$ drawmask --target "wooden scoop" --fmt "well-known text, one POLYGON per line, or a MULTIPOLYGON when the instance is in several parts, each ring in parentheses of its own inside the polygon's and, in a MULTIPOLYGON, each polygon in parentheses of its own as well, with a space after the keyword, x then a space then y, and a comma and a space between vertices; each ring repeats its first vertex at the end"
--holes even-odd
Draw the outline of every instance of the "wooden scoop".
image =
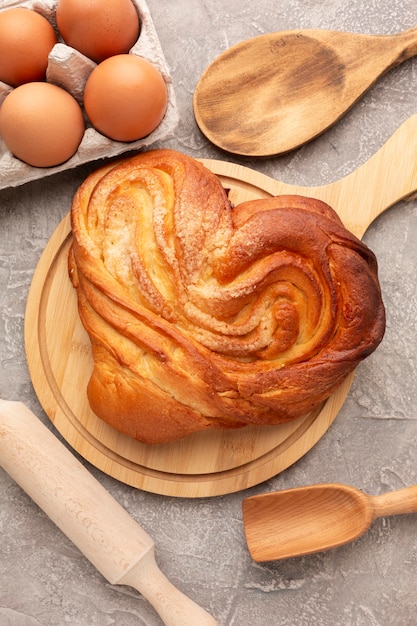
POLYGON ((173 586, 159 569, 155 561, 153 540, 133 519, 128 513, 42 423, 22 403, 0 400, 0 466, 13 478, 93 564, 111 584, 129 585, 136 589, 151 603, 167 626, 214 626, 219 625, 208 613, 173 586))
POLYGON ((326 550, 339 546, 354 540, 365 532, 376 518, 391 515, 417 512, 417 485, 377 496, 370 496, 353 487, 340 484, 318 484, 315 485, 255 496, 245 499, 242 504, 243 516, 247 543, 252 558, 259 562, 288 558, 326 550))
POLYGON ((270 156, 291 151, 321 134, 338 120, 365 92, 384 73, 417 53, 417 27, 395 35, 371 35, 321 30, 300 30, 266 34, 239 43, 218 56, 201 76, 195 91, 193 104, 196 121, 203 134, 215 145, 231 153, 249 156, 270 156))

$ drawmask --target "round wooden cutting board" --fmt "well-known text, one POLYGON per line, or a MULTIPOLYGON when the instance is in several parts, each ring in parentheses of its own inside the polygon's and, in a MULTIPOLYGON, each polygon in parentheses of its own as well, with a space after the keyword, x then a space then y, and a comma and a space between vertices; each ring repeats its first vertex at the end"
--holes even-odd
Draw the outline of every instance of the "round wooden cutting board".
MULTIPOLYGON (((260 483, 284 470, 308 452, 327 430, 343 404, 352 380, 352 375, 337 392, 317 411, 285 425, 273 427, 251 427, 228 431, 216 430, 201 432, 179 441, 161 445, 145 445, 119 433, 97 418, 90 409, 86 394, 86 387, 93 367, 89 339, 80 322, 77 310, 77 297, 68 277, 67 261, 71 238, 70 220, 68 214, 56 230, 44 251, 35 272, 27 301, 25 325, 25 340, 28 364, 35 390, 46 413, 63 437, 82 457, 107 474, 125 483, 153 493, 181 497, 206 497, 235 492, 260 483)), ((280 183, 247 168, 220 161, 205 161, 206 165, 220 177, 224 186, 230 190, 230 199, 235 204, 247 199, 274 195, 280 192, 280 183)))

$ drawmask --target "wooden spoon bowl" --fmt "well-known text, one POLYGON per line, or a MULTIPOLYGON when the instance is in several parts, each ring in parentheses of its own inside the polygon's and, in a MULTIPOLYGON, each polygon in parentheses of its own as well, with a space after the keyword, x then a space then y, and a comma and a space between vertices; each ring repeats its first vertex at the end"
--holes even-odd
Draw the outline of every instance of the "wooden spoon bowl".
POLYGON ((252 157, 277 155, 293 150, 321 134, 338 120, 384 73, 417 53, 417 27, 394 35, 371 35, 322 30, 304 30, 280 32, 262 35, 242 42, 228 49, 215 59, 202 75, 195 90, 193 102, 196 121, 201 131, 212 143, 228 152, 252 157))

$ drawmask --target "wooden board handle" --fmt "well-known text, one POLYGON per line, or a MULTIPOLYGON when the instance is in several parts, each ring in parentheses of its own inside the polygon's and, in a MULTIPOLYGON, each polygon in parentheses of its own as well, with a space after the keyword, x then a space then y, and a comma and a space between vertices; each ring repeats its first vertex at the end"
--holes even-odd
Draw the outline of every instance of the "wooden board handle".
POLYGON ((272 195, 296 194, 318 198, 330 204, 338 213, 348 229, 361 238, 374 219, 398 202, 408 198, 417 191, 417 114, 414 114, 405 121, 369 159, 354 171, 335 181, 321 186, 306 186, 292 185, 278 180, 268 184, 267 177, 265 177, 265 184, 272 195))
POLYGON ((151 538, 55 436, 22 403, 0 400, 0 465, 38 505, 92 563, 111 584, 132 585, 152 604, 167 626, 214 626, 218 623, 205 611, 173 586, 159 570, 154 558, 154 544, 151 538))
POLYGON ((398 202, 407 198, 417 190, 417 171, 416 167, 417 145, 417 113, 403 123, 385 143, 368 161, 344 178, 321 188, 324 192, 324 198, 329 194, 332 205, 339 213, 346 226, 360 238, 374 219, 398 202))

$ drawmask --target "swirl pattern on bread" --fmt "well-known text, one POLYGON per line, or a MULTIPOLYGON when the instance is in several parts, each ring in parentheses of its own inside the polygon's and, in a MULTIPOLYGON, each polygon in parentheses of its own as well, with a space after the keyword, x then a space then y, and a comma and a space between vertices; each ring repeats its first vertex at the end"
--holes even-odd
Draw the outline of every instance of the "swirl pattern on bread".
POLYGON ((368 247, 345 228, 335 210, 319 200, 298 196, 281 196, 249 201, 233 207, 219 179, 195 159, 171 150, 153 150, 101 168, 89 176, 76 193, 71 212, 73 239, 69 260, 70 277, 77 290, 80 318, 91 339, 94 368, 86 391, 93 413, 119 431, 144 443, 163 443, 209 428, 234 428, 249 425, 277 425, 308 413, 325 401, 355 367, 376 348, 384 335, 385 317, 375 257, 368 247))

